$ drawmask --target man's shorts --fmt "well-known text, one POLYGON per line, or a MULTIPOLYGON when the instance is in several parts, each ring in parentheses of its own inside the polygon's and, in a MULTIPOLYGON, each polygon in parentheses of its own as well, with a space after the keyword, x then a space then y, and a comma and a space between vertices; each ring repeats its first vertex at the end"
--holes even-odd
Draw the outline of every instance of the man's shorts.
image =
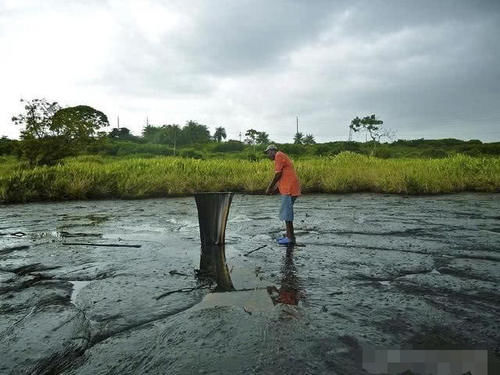
POLYGON ((286 221, 290 221, 290 222, 294 220, 294 216, 293 207, 295 201, 297 197, 293 197, 289 195, 282 195, 281 198, 281 202, 280 215, 279 213, 280 220, 286 221))

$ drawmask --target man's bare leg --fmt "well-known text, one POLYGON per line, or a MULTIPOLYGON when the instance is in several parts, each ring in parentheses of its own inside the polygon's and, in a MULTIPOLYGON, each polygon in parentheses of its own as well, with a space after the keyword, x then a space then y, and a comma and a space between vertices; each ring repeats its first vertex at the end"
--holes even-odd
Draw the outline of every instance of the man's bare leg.
POLYGON ((286 236, 295 243, 295 239, 293 223, 292 221, 286 221, 286 236))

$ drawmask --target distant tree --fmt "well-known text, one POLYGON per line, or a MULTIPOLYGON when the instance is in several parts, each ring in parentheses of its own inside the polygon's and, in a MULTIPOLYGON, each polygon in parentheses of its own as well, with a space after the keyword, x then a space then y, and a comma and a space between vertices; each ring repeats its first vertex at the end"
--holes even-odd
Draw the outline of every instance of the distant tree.
POLYGON ((256 143, 260 145, 266 145, 270 143, 269 137, 268 133, 264 132, 258 132, 256 139, 256 143))
POLYGON ((303 142, 303 144, 310 145, 316 144, 315 139, 314 141, 314 136, 312 134, 308 134, 304 137, 303 142))
POLYGON ((160 135, 162 131, 161 127, 157 127, 152 125, 148 125, 143 128, 142 133, 143 138, 148 142, 157 144, 161 143, 160 140, 160 135))
POLYGON ((304 138, 303 133, 299 132, 297 132, 294 137, 294 144, 303 144, 304 138))
POLYGON ((249 144, 250 145, 255 145, 259 134, 260 133, 256 130, 252 129, 248 129, 245 134, 245 143, 249 144))
POLYGON ((13 117, 12 120, 16 125, 24 126, 24 128, 21 132, 21 139, 31 139, 35 138, 39 139, 48 136, 54 135, 50 128, 54 114, 61 109, 61 108, 57 102, 49 102, 44 98, 42 99, 33 99, 27 101, 23 99, 19 100, 24 103, 25 112, 13 117))
POLYGON ((53 115, 50 128, 56 135, 63 136, 67 138, 81 141, 85 141, 94 136, 97 135, 98 130, 103 127, 110 126, 107 117, 104 113, 86 105, 79 105, 79 106, 63 108, 59 110, 53 115))
POLYGON ((217 127, 215 130, 213 138, 219 143, 223 140, 221 139, 226 139, 227 136, 226 133, 225 129, 222 127, 217 127))
POLYGON ((383 121, 376 118, 375 114, 364 117, 361 120, 359 117, 355 117, 351 122, 349 126, 354 132, 357 132, 363 130, 368 133, 372 140, 373 146, 371 153, 373 155, 376 147, 376 143, 379 142, 382 137, 387 137, 391 135, 390 131, 387 130, 382 127, 383 121))
POLYGON ((26 102, 25 113, 11 118, 15 124, 24 125, 25 129, 21 131, 22 142, 20 142, 18 150, 20 156, 26 158, 31 165, 54 164, 64 157, 74 155, 84 150, 90 143, 95 141, 94 137, 99 136, 98 129, 109 124, 107 118, 103 113, 88 106, 81 106, 62 108, 56 102, 50 103, 43 99, 35 99, 26 102))
POLYGON ((142 134, 145 141, 149 143, 164 144, 172 146, 179 143, 179 139, 181 134, 181 130, 180 126, 175 124, 167 125, 158 126, 148 125, 143 128, 142 134))
POLYGON ((248 145, 253 145, 253 153, 254 154, 250 156, 251 161, 256 159, 256 148, 257 138, 259 134, 258 130, 252 129, 248 129, 245 134, 245 143, 250 144, 248 145))
POLYGON ((164 131, 164 137, 165 135, 167 142, 165 143, 172 145, 173 147, 173 152, 174 156, 176 155, 176 151, 178 140, 178 139, 181 135, 181 131, 182 131, 179 125, 173 124, 171 125, 167 125, 162 127, 164 131))
POLYGON ((243 151, 245 147, 243 143, 237 140, 228 140, 227 142, 221 143, 215 146, 213 151, 218 152, 234 152, 243 151))
POLYGON ((361 120, 357 115, 355 118, 351 120, 351 122, 349 126, 349 128, 355 132, 357 132, 365 128, 362 126, 361 120))
POLYGON ((349 127, 355 132, 362 130, 366 131, 372 139, 372 141, 376 141, 378 133, 381 129, 381 125, 383 124, 383 121, 376 118, 375 114, 364 117, 361 120, 359 117, 355 117, 351 122, 349 127))
POLYGON ((111 132, 110 131, 108 135, 110 138, 124 140, 131 140, 135 138, 132 134, 131 134, 129 129, 125 127, 120 127, 122 128, 113 128, 111 132))
POLYGON ((202 125, 194 121, 189 120, 186 124, 182 129, 181 134, 180 141, 181 139, 183 144, 204 143, 208 143, 210 140, 210 133, 206 125, 202 125))

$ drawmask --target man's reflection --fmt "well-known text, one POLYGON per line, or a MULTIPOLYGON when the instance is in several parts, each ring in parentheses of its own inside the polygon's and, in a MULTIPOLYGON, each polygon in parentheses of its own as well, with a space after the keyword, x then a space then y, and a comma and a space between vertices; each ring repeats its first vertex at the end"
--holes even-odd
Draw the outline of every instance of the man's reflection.
POLYGON ((282 274, 281 285, 280 290, 273 286, 267 289, 270 294, 274 304, 280 303, 292 305, 298 305, 299 301, 303 296, 299 283, 299 279, 297 275, 297 270, 294 263, 293 255, 294 247, 293 246, 288 246, 281 270, 282 274))

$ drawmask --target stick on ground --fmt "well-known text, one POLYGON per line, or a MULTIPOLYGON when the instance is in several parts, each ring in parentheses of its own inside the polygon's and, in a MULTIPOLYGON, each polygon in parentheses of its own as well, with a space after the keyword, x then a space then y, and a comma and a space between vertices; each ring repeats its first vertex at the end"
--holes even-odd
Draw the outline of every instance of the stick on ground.
POLYGON ((261 249, 267 247, 267 245, 263 245, 259 247, 244 254, 244 256, 248 256, 248 255, 261 249))
POLYGON ((75 246, 73 245, 82 246, 92 246, 111 247, 125 247, 140 248, 142 245, 121 244, 108 244, 88 243, 80 243, 64 242, 63 245, 68 245, 75 246))

